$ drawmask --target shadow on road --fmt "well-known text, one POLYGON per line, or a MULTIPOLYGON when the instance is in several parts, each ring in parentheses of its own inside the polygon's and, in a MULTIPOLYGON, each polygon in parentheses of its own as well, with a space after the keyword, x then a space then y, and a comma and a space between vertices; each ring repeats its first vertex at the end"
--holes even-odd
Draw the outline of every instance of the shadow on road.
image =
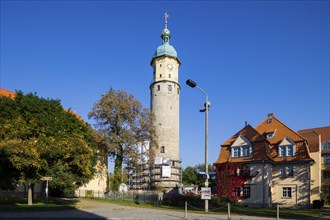
POLYGON ((31 206, 23 205, 18 203, 8 204, 0 204, 0 220, 18 220, 22 219, 26 220, 38 219, 38 220, 49 219, 55 220, 56 219, 102 219, 108 219, 102 216, 79 209, 80 200, 78 199, 54 198, 52 198, 47 205, 35 203, 35 204, 31 206))

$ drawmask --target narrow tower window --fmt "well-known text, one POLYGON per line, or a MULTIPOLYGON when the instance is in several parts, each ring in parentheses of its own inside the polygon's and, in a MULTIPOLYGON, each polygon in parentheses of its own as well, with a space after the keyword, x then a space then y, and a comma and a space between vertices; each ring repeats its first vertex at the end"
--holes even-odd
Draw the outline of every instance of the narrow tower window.
POLYGON ((171 74, 169 74, 169 78, 171 78, 171 74))
POLYGON ((172 85, 168 85, 168 90, 171 91, 172 91, 172 85))
POLYGON ((165 153, 165 146, 161 146, 160 153, 165 153))
POLYGON ((157 91, 160 91, 160 85, 157 85, 157 91))
POLYGON ((162 78, 162 74, 160 74, 160 78, 162 78))

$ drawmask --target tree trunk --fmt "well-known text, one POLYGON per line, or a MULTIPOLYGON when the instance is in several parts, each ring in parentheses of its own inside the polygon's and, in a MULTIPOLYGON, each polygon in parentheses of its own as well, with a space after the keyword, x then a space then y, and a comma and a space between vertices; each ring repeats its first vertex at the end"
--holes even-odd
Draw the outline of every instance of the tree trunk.
POLYGON ((122 170, 123 157, 123 153, 121 152, 123 152, 122 147, 119 147, 115 160, 114 171, 115 174, 121 174, 122 170))
POLYGON ((33 192, 34 184, 28 184, 28 205, 32 205, 33 203, 33 192))

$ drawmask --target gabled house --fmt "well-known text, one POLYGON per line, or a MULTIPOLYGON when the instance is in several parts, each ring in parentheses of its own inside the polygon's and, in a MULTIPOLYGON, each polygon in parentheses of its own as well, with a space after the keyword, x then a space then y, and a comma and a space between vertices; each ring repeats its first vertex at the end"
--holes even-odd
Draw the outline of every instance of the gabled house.
POLYGON ((255 128, 249 125, 247 125, 233 136, 222 144, 219 157, 215 164, 219 164, 228 162, 240 164, 245 170, 249 169, 250 174, 253 178, 245 183, 241 190, 236 189, 234 193, 241 193, 242 202, 248 206, 270 207, 278 204, 282 206, 307 206, 311 203, 310 184, 310 168, 314 161, 310 156, 307 142, 305 138, 292 130, 274 116, 274 114, 268 114, 268 117, 264 120, 255 128))

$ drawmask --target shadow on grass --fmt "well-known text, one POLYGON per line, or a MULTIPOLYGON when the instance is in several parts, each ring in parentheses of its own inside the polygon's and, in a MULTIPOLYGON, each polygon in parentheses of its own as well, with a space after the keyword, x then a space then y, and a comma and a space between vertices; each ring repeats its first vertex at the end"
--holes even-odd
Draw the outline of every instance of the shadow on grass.
POLYGON ((10 220, 17 219, 108 219, 105 217, 101 216, 85 211, 78 209, 77 206, 79 203, 79 199, 73 198, 68 199, 64 198, 50 198, 47 204, 42 200, 38 200, 33 203, 33 205, 28 205, 26 199, 16 200, 0 200, 0 220, 12 219, 10 220))

